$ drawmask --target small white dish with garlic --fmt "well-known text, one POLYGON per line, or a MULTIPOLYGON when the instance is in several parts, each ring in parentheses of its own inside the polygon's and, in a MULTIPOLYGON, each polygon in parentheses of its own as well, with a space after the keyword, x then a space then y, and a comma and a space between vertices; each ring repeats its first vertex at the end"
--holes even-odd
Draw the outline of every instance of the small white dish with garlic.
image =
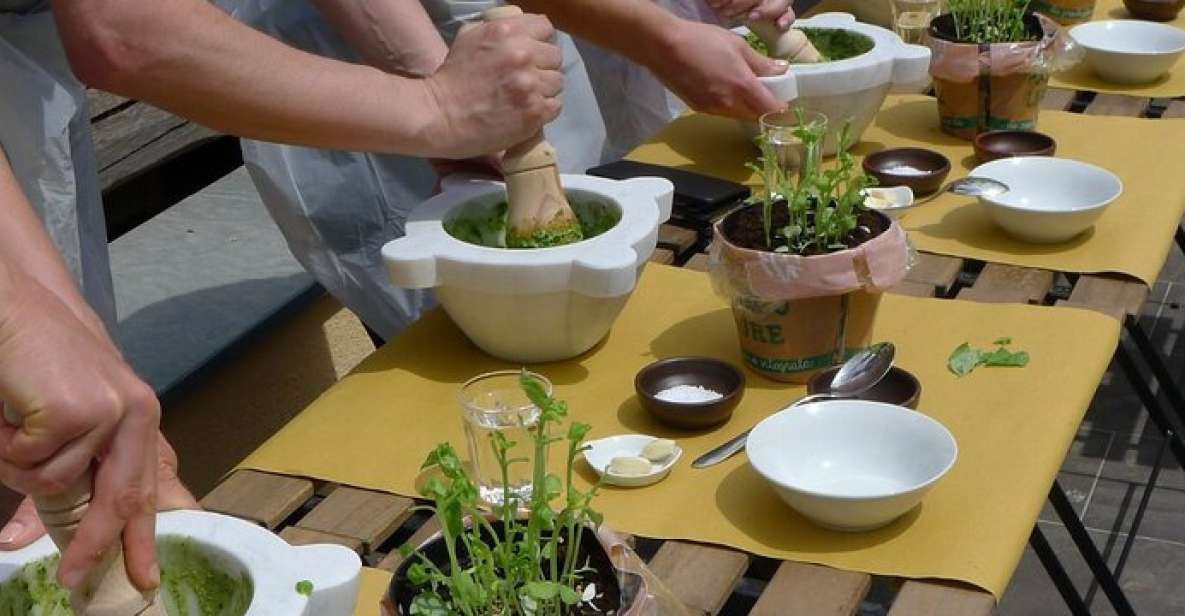
POLYGON ((682 449, 673 441, 640 434, 622 434, 588 442, 583 455, 587 463, 607 484, 622 487, 641 487, 656 483, 666 477, 682 455, 682 449))

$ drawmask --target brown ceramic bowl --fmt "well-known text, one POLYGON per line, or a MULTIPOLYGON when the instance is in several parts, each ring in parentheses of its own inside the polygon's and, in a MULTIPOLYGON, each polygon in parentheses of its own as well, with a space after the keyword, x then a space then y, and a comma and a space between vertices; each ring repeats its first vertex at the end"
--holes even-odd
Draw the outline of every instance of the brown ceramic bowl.
POLYGON ((1161 22, 1173 21, 1185 6, 1185 0, 1124 0, 1124 5, 1132 16, 1138 19, 1161 22))
POLYGON ((713 426, 728 420, 744 394, 745 378, 741 371, 729 363, 706 357, 676 357, 657 361, 643 368, 635 377, 635 389, 642 406, 664 424, 680 429, 699 429, 713 426), (723 394, 722 398, 710 402, 680 403, 661 400, 656 397, 659 392, 680 385, 700 386, 723 394))
MULTIPOLYGON (((860 396, 860 399, 904 406, 916 410, 921 394, 921 386, 919 381, 910 373, 898 367, 892 367, 887 375, 876 385, 872 389, 860 396)), ((808 394, 830 393, 830 384, 839 370, 838 366, 817 373, 808 383, 808 394)))
POLYGON ((1021 156, 1053 156, 1056 150, 1056 141, 1051 137, 1045 134, 1031 131, 1009 130, 1000 130, 981 133, 974 138, 973 145, 977 161, 982 164, 1002 158, 1021 156))
POLYGON ((867 156, 863 162, 864 171, 877 179, 878 185, 883 187, 908 186, 917 195, 924 195, 939 190, 951 168, 949 160, 938 152, 921 148, 893 148, 876 152, 867 156), (912 168, 914 172, 899 172, 900 168, 912 168))

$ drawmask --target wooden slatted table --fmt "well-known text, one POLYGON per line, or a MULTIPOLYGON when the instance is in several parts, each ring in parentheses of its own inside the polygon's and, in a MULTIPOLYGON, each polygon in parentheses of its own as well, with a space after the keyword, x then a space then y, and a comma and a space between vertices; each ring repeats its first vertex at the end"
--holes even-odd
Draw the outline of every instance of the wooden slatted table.
MULTIPOLYGON (((990 593, 964 584, 933 580, 900 580, 803 563, 757 557, 732 549, 681 541, 663 541, 635 537, 637 551, 695 614, 748 614, 764 616, 851 616, 865 600, 889 605, 889 616, 985 616, 992 613, 996 603, 990 593)), ((324 542, 343 544, 359 553, 368 565, 392 571, 403 561, 396 548, 405 543, 417 544, 439 528, 434 519, 413 511, 413 499, 326 482, 241 470, 232 474, 202 501, 205 508, 251 520, 274 530, 293 544, 324 542)), ((1143 283, 1123 276, 1067 274, 923 253, 905 281, 890 292, 922 297, 956 298, 967 301, 1054 304, 1095 310, 1120 319, 1139 311, 1149 292, 1143 283)), ((1185 117, 1185 100, 1146 99, 1051 90, 1043 103, 1046 107, 1080 112, 1148 117, 1185 117)), ((705 232, 664 224, 653 261, 706 271, 705 232)))

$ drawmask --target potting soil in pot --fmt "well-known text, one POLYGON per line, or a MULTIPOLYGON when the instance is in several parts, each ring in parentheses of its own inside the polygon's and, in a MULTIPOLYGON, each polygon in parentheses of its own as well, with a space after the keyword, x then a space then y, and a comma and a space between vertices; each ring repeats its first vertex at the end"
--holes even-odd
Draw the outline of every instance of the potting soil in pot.
MULTIPOLYGON (((490 247, 507 248, 506 235, 508 227, 508 204, 504 199, 493 203, 475 203, 467 205, 463 210, 443 223, 446 231, 455 238, 469 243, 490 247)), ((580 223, 584 240, 601 234, 615 226, 621 220, 621 213, 611 204, 569 192, 568 197, 571 206, 580 223)), ((562 238, 540 236, 533 239, 532 245, 522 248, 541 248, 568 243, 562 238)))
MULTIPOLYGON (((158 540, 158 556, 161 566, 161 583, 159 598, 169 616, 241 616, 246 613, 253 596, 253 585, 245 573, 234 574, 228 571, 231 567, 219 566, 214 556, 205 553, 187 539, 170 538, 158 540)), ((55 582, 59 557, 55 555, 26 565, 14 577, 0 585, 0 616, 74 616, 70 603, 70 593, 55 582)))
MULTIPOLYGON (((813 28, 805 27, 800 29, 820 54, 823 62, 843 60, 861 55, 871 50, 875 44, 872 39, 860 33, 837 28, 813 28)), ((751 47, 763 55, 769 56, 768 46, 750 31, 745 37, 751 47)))

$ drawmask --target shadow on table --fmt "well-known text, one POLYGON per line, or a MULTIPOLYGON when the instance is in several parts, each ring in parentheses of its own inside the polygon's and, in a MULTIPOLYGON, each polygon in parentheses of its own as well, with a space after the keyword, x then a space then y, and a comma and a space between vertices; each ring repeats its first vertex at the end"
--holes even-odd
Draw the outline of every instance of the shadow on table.
MULTIPOLYGON (((524 364, 499 360, 484 353, 465 336, 442 309, 436 308, 403 333, 395 343, 385 345, 365 360, 355 369, 354 373, 385 373, 405 371, 430 381, 460 384, 479 374, 496 370, 518 370, 524 364)), ((528 365, 528 369, 544 375, 555 385, 568 385, 584 381, 590 372, 581 364, 590 355, 597 352, 604 343, 604 339, 589 351, 573 359, 561 362, 528 365)), ((524 332, 523 336, 530 336, 531 332, 524 332)))
POLYGON ((868 548, 891 540, 909 528, 919 516, 922 505, 915 508, 887 527, 869 532, 851 533, 827 530, 815 525, 785 504, 770 485, 748 464, 743 464, 726 475, 716 490, 716 505, 729 521, 740 531, 755 541, 775 549, 822 553, 845 552, 868 548))
POLYGON ((914 229, 936 239, 955 240, 977 249, 989 250, 1018 255, 1043 255, 1060 253, 1077 247, 1089 241, 1095 233, 1094 226, 1070 241, 1056 244, 1040 244, 1023 242, 1011 239, 991 220, 985 208, 977 202, 969 200, 966 204, 950 208, 939 222, 918 227, 914 229))

